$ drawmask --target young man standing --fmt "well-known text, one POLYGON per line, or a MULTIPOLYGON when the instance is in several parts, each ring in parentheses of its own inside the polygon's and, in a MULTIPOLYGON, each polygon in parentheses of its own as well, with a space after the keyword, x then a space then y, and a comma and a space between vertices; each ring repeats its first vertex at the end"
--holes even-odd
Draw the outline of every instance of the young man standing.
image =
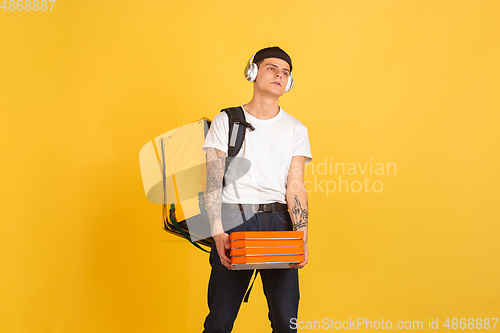
POLYGON ((253 273, 249 270, 234 271, 226 252, 229 247, 229 234, 236 231, 280 231, 295 230, 304 231, 304 262, 293 264, 291 269, 259 269, 269 309, 269 316, 273 332, 293 332, 290 320, 297 317, 299 297, 298 268, 304 267, 308 261, 307 235, 308 227, 308 209, 307 194, 304 183, 304 165, 312 160, 307 129, 302 123, 281 109, 278 99, 293 86, 291 57, 279 47, 269 47, 259 51, 252 57, 245 70, 246 79, 254 82, 252 100, 242 106, 246 120, 254 129, 246 128, 245 139, 239 153, 231 160, 225 174, 229 137, 228 115, 223 111, 215 116, 202 148, 207 154, 207 174, 206 205, 214 241, 210 254, 211 274, 208 290, 208 303, 210 312, 205 321, 205 333, 230 332, 253 273), (222 187, 224 176, 226 185, 222 187))

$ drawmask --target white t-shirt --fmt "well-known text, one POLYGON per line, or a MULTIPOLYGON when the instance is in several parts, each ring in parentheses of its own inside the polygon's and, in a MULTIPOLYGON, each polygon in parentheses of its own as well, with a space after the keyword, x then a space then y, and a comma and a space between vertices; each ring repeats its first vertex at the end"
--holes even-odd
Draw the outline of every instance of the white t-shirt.
MULTIPOLYGON (((246 120, 254 126, 255 130, 251 132, 250 128, 246 128, 245 139, 240 150, 231 163, 225 175, 226 185, 223 189, 222 202, 227 203, 261 204, 275 202, 286 203, 285 199, 288 173, 292 156, 306 156, 306 164, 312 160, 307 128, 298 120, 281 109, 275 117, 267 120, 257 119, 243 109, 246 120)), ((228 117, 225 112, 221 112, 214 117, 202 148, 206 153, 209 146, 228 153, 228 138, 229 128, 228 117)))

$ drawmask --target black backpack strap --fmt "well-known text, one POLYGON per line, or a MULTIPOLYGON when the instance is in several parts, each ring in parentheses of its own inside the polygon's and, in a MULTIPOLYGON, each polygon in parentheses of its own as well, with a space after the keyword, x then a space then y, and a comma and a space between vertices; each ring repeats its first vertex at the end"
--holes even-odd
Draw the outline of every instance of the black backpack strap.
POLYGON ((228 157, 233 157, 237 155, 241 148, 243 144, 245 136, 246 131, 246 127, 249 127, 251 131, 256 130, 251 124, 247 122, 242 107, 234 107, 230 108, 221 110, 221 112, 225 112, 228 116, 229 120, 228 147, 228 157))
MULTIPOLYGON (((255 280, 256 279, 259 272, 259 270, 255 270, 255 274, 253 280, 244 297, 244 302, 246 302, 248 303, 249 296, 254 284, 255 280)), ((253 272, 252 274, 254 274, 253 272)))
MULTIPOLYGON (((224 174, 226 173, 228 166, 231 162, 233 157, 237 155, 241 148, 245 139, 246 127, 249 127, 251 131, 256 130, 251 124, 247 122, 242 107, 234 107, 221 110, 221 112, 225 112, 228 116, 229 123, 228 140, 228 155, 226 159, 225 171, 224 174)), ((223 181, 223 187, 227 186, 226 185, 224 176, 223 181)))

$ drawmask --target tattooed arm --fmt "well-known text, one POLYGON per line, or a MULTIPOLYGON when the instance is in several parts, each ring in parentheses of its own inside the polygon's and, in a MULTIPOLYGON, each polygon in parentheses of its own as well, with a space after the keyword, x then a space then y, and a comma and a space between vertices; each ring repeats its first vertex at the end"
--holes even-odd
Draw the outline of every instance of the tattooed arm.
POLYGON ((305 156, 293 156, 288 173, 286 199, 294 230, 304 232, 304 261, 298 264, 292 264, 291 267, 296 268, 302 268, 308 263, 308 249, 307 245, 308 235, 308 206, 307 193, 304 182, 305 156))
POLYGON ((212 235, 216 244, 218 253, 222 264, 227 267, 233 267, 230 260, 226 255, 226 251, 229 247, 229 238, 228 234, 224 232, 222 224, 221 214, 222 198, 223 176, 225 171, 226 155, 224 152, 215 148, 207 148, 207 180, 205 194, 206 208, 211 228, 212 235))
POLYGON ((222 189, 225 161, 225 153, 215 148, 207 148, 207 168, 206 197, 206 207, 212 232, 212 236, 223 232, 221 219, 222 193, 222 189))

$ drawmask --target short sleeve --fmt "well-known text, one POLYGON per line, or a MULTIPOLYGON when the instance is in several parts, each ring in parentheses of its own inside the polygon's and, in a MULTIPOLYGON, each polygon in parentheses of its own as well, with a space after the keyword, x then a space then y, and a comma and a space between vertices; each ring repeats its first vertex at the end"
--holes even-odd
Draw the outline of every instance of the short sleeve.
POLYGON ((225 112, 221 112, 215 116, 211 123, 210 128, 205 139, 205 142, 202 147, 206 154, 208 148, 215 148, 224 152, 227 157, 228 139, 228 133, 229 127, 227 114, 225 112))
POLYGON ((312 157, 309 140, 307 127, 303 125, 299 126, 298 127, 297 135, 295 139, 293 151, 292 156, 302 156, 306 157, 306 161, 305 162, 306 164, 312 161, 312 157))

